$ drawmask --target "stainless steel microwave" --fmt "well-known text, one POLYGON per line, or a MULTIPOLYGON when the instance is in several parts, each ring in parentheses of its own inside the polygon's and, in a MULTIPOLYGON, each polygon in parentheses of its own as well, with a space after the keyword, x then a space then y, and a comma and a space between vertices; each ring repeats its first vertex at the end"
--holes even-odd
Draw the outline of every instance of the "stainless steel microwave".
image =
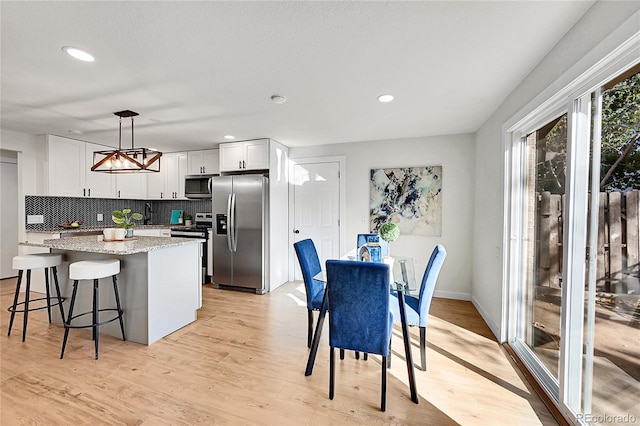
POLYGON ((187 198, 202 199, 211 199, 211 181, 212 177, 217 175, 186 175, 185 178, 185 195, 187 198))

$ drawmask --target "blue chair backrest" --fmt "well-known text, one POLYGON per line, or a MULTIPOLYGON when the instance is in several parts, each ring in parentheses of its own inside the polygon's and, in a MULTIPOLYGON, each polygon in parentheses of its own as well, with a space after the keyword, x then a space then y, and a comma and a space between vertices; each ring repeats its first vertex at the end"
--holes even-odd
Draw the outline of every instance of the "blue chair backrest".
POLYGON ((431 255, 424 273, 419 293, 419 326, 426 327, 428 319, 428 313, 439 273, 447 255, 447 252, 443 245, 438 244, 434 249, 431 255))
POLYGON ((307 308, 311 310, 314 309, 312 302, 313 297, 319 292, 324 290, 324 284, 321 282, 313 279, 313 277, 321 271, 321 267, 317 252, 315 245, 311 239, 306 239, 293 244, 299 262, 305 285, 307 304, 307 308))
MULTIPOLYGON (((358 234, 357 239, 357 246, 358 250, 362 245, 367 245, 367 238, 371 236, 379 236, 379 234, 373 233, 367 234, 358 234)), ((389 243, 386 241, 379 238, 379 242, 381 249, 381 256, 389 256, 389 243)))
POLYGON ((389 342, 391 334, 391 325, 389 309, 389 288, 391 284, 391 273, 387 264, 355 261, 327 260, 326 265, 329 310, 330 346, 380 355, 389 355, 389 342))

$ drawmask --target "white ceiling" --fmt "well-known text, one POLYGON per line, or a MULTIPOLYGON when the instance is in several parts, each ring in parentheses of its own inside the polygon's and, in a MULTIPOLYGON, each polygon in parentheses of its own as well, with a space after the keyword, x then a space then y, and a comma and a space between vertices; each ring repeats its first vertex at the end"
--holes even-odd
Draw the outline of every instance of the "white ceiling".
MULTIPOLYGON (((50 133, 117 146, 118 118, 112 112, 129 109, 141 114, 135 121, 136 145, 169 151, 214 148, 229 133, 239 140, 270 137, 289 147, 474 132, 595 1, 584 1, 476 1, 370 2, 350 1, 284 2, 144 1, 128 2, 32 1, 0 2, 1 26, 1 128, 35 134, 50 133), (66 55, 60 48, 71 45, 87 50, 97 58, 93 63, 82 63, 66 55), (377 95, 390 92, 396 99, 387 105, 377 102, 377 95), (279 106, 269 100, 272 94, 286 95, 288 102, 279 106), (69 130, 83 131, 83 135, 71 134, 69 130)), ((131 144, 125 133, 123 147, 131 144)))

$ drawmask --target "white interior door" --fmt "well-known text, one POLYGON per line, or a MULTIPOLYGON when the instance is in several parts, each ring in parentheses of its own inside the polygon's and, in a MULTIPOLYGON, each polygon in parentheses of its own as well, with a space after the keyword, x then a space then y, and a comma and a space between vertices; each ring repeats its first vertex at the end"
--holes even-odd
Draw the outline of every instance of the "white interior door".
MULTIPOLYGON (((340 229, 340 167, 339 162, 325 162, 319 163, 295 164, 294 169, 294 242, 309 238, 314 241, 322 266, 327 258, 338 258, 340 249, 339 243, 340 229)), ((297 260, 295 266, 295 280, 301 280, 302 278, 297 260)))
POLYGON ((17 165, 15 160, 0 158, 0 182, 1 186, 0 191, 1 196, 0 205, 0 221, 3 225, 0 229, 1 252, 0 265, 0 279, 16 276, 16 271, 12 269, 12 258, 18 254, 18 198, 17 165))

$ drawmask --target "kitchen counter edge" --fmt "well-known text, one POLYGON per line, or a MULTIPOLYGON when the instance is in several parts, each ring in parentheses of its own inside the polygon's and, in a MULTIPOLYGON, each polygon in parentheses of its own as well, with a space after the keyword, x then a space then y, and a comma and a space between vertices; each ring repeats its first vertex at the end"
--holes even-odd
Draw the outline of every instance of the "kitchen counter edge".
POLYGON ((98 236, 92 236, 74 237, 59 239, 49 239, 42 242, 19 242, 20 246, 39 247, 63 250, 108 254, 123 255, 142 253, 166 248, 206 242, 206 239, 192 238, 166 237, 137 237, 133 240, 115 241, 103 241, 102 235, 98 236))

